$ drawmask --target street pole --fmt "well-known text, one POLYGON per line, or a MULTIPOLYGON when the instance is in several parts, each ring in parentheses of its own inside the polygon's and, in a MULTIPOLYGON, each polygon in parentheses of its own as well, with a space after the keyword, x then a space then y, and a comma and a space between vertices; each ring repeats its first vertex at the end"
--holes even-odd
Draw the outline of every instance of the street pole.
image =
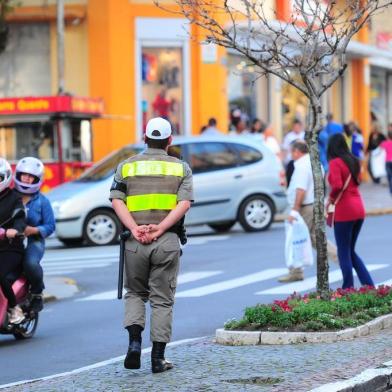
POLYGON ((58 78, 58 95, 63 94, 65 90, 64 81, 65 56, 64 51, 64 0, 57 0, 57 56, 58 78))

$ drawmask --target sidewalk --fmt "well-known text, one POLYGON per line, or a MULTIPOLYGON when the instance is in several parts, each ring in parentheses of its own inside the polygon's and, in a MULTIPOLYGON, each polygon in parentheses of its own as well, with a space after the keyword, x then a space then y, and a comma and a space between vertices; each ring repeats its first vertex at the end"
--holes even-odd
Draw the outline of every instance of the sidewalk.
POLYGON ((392 197, 387 186, 388 185, 378 185, 368 182, 361 184, 360 189, 361 193, 363 197, 367 214, 371 215, 392 214, 392 197))
POLYGON ((176 366, 172 371, 153 375, 150 370, 149 353, 143 354, 142 369, 131 371, 123 368, 122 360, 114 363, 82 372, 44 381, 6 388, 4 391, 64 392, 87 391, 149 391, 255 391, 298 392, 307 391, 330 382, 350 378, 368 368, 375 367, 392 358, 392 330, 386 330, 379 334, 344 342, 325 344, 312 344, 277 346, 251 346, 233 347, 214 344, 212 338, 202 338, 193 342, 168 348, 167 356, 176 366))

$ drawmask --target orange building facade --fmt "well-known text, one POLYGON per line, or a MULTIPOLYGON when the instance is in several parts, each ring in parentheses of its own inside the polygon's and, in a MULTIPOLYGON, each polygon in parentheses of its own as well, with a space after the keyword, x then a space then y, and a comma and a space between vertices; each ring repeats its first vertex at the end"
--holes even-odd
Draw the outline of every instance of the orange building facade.
MULTIPOLYGON (((190 25, 180 15, 167 12, 155 6, 151 0, 65 0, 65 73, 66 91, 76 95, 103 98, 105 105, 105 116, 93 122, 92 143, 93 160, 97 160, 126 144, 141 140, 145 123, 149 117, 157 115, 169 118, 176 132, 185 135, 197 134, 210 117, 215 117, 221 130, 228 131, 231 110, 238 108, 251 120, 257 117, 271 124, 280 139, 294 118, 306 116, 306 102, 294 89, 273 77, 256 79, 254 71, 240 55, 212 45, 199 45, 203 40, 203 32, 198 28, 190 25)), ((323 100, 324 112, 334 112, 337 122, 357 121, 366 134, 370 128, 370 111, 376 113, 384 127, 392 120, 392 101, 389 90, 392 56, 390 51, 377 46, 377 37, 382 37, 384 45, 389 45, 389 32, 384 31, 386 24, 372 23, 371 30, 367 28, 360 32, 348 52, 348 68, 343 78, 330 89, 323 100), (377 89, 373 88, 373 80, 377 85, 377 89)), ((11 40, 15 34, 15 42, 21 42, 20 37, 32 36, 36 38, 19 47, 11 46, 3 57, 4 73, 0 62, 0 75, 8 72, 4 64, 14 64, 17 59, 22 59, 30 68, 17 67, 7 78, 0 76, 0 93, 2 97, 55 94, 57 89, 55 0, 24 0, 9 17, 11 24, 11 40)), ((272 17, 289 20, 291 9, 289 0, 270 0, 267 5, 272 17)), ((171 1, 163 1, 169 8, 171 1)))

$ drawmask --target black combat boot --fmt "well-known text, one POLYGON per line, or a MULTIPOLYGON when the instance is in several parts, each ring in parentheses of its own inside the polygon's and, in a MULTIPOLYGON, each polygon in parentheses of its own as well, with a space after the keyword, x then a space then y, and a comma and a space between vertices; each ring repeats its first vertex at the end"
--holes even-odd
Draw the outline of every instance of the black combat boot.
POLYGON ((130 326, 126 327, 129 333, 129 344, 128 351, 126 357, 124 361, 124 367, 127 369, 139 369, 141 365, 140 363, 141 351, 141 346, 142 338, 141 334, 144 329, 140 326, 135 324, 130 326))
POLYGON ((157 342, 153 342, 153 348, 152 346, 151 356, 152 372, 155 373, 159 373, 164 372, 173 368, 173 364, 169 361, 165 360, 164 355, 166 344, 167 343, 157 342))

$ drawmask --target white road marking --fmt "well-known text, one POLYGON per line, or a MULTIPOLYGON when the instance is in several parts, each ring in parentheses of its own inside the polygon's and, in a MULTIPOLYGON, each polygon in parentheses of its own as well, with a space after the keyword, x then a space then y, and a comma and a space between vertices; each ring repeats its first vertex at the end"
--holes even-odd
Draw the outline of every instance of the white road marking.
MULTIPOLYGON (((11 383, 0 385, 0 389, 27 384, 34 383, 41 381, 45 381, 57 378, 63 377, 80 373, 112 364, 120 362, 124 360, 125 354, 120 356, 116 357, 90 365, 72 370, 72 371, 65 372, 43 377, 27 380, 19 381, 11 383)), ((197 338, 184 339, 174 342, 168 343, 167 347, 175 347, 180 345, 189 343, 204 339, 207 337, 199 337, 197 338)), ((144 355, 151 352, 151 347, 142 350, 142 355, 144 355)))
POLYGON ((71 270, 54 271, 48 272, 44 272, 44 277, 47 276, 59 276, 68 274, 72 274, 82 271, 79 269, 69 269, 71 270))
POLYGON ((70 262, 58 263, 50 265, 44 264, 42 267, 46 270, 55 269, 74 268, 74 267, 81 268, 91 268, 111 265, 113 263, 107 262, 102 262, 80 263, 72 263, 70 262))
MULTIPOLYGON (((278 286, 265 290, 260 291, 255 293, 257 295, 268 295, 287 294, 291 294, 294 292, 301 292, 311 290, 316 288, 317 278, 316 276, 313 276, 300 281, 287 284, 282 284, 278 286)), ((335 270, 329 273, 329 282, 332 283, 340 281, 342 279, 342 275, 340 270, 335 270)), ((368 264, 367 267, 369 271, 372 271, 388 267, 390 265, 384 264, 368 264)))
POLYGON ((203 245, 211 241, 219 241, 226 240, 230 238, 230 235, 218 235, 220 236, 215 235, 212 235, 208 236, 204 236, 196 237, 198 236, 192 237, 188 237, 187 247, 188 246, 201 245, 203 245))
MULTIPOLYGON (((192 282, 210 277, 221 274, 223 271, 197 271, 195 272, 190 272, 184 273, 178 276, 178 280, 177 283, 178 285, 192 282)), ((92 295, 87 297, 76 299, 77 302, 82 301, 95 301, 108 300, 112 300, 117 298, 117 289, 108 291, 92 295)))
POLYGON ((115 259, 119 257, 119 253, 117 252, 118 253, 96 254, 89 254, 84 255, 79 253, 74 255, 75 256, 64 256, 52 258, 48 258, 44 257, 42 262, 44 263, 48 263, 62 261, 73 261, 84 260, 82 261, 88 260, 109 259, 115 259))
POLYGON ((211 284, 197 288, 187 290, 178 292, 176 295, 177 298, 195 297, 199 297, 228 290, 236 288, 254 283, 264 281, 282 275, 288 270, 284 268, 271 268, 237 278, 232 279, 211 284))

